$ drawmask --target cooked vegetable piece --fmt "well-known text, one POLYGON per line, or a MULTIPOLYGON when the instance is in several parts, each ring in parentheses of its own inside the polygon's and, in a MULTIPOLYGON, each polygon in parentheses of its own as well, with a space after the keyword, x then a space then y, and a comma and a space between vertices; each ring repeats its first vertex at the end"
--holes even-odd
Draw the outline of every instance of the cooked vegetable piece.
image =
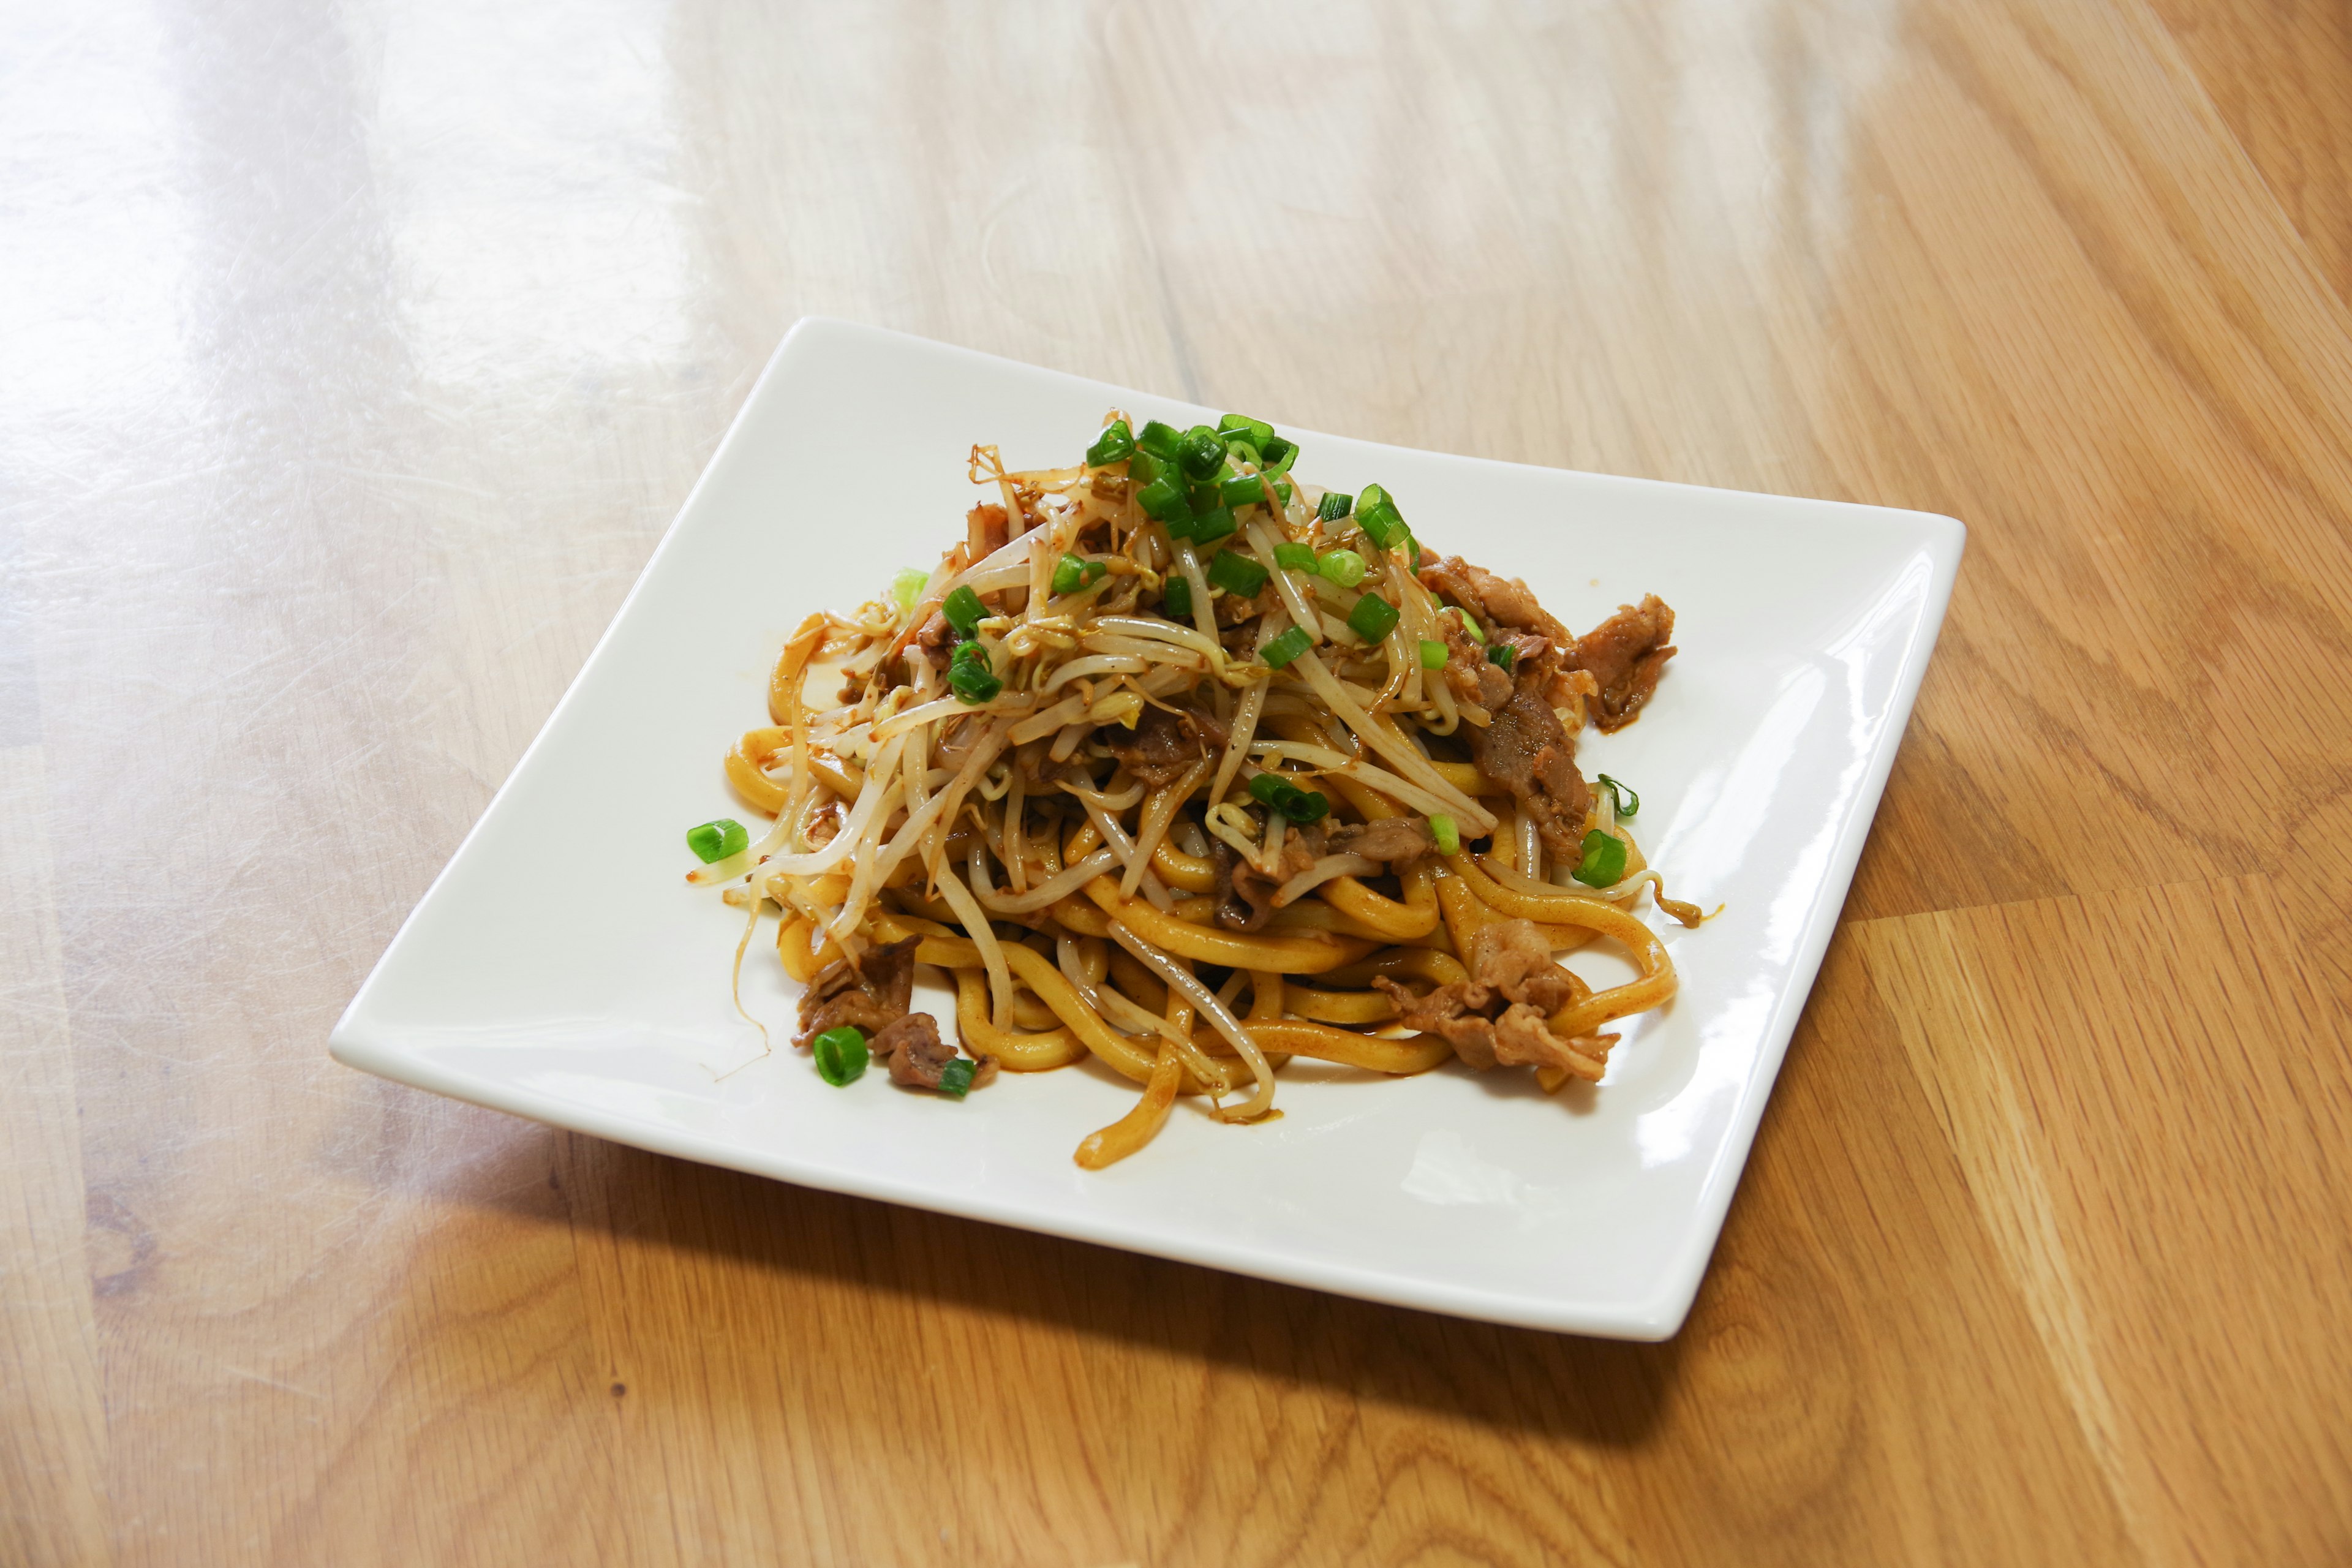
POLYGON ((1610 888, 1623 879, 1627 861, 1626 847, 1622 839, 1596 828, 1587 833, 1581 844, 1581 859, 1571 874, 1574 879, 1595 888, 1610 888))
POLYGON ((1209 582, 1244 598, 1255 598, 1266 585, 1270 575, 1262 564, 1237 551, 1226 550, 1217 553, 1209 563, 1206 573, 1209 582))
POLYGON ((1433 837, 1439 854, 1449 857, 1460 852, 1461 843, 1457 826, 1451 815, 1433 814, 1429 818, 1433 837))
POLYGON ((1324 577, 1340 587, 1353 587, 1361 583, 1366 574, 1366 563, 1359 552, 1345 549, 1336 549, 1323 554, 1318 567, 1324 577))
POLYGON ((813 1052, 819 1075, 830 1085, 844 1088, 863 1075, 871 1059, 865 1032, 853 1026, 844 1026, 819 1033, 813 1042, 813 1052))
POLYGON ((1100 560, 1086 560, 1070 553, 1065 553, 1055 566, 1051 584, 1052 591, 1055 595, 1071 595, 1102 581, 1108 574, 1108 565, 1100 560))
POLYGON ((1176 457, 1185 475, 1193 480, 1206 480, 1217 476, 1225 464, 1227 456, 1224 445, 1215 430, 1206 426, 1197 426, 1185 432, 1180 439, 1176 457))
POLYGON ((1190 536, 1201 544, 1211 544, 1235 532, 1236 524, 1231 509, 1221 504, 1197 513, 1193 521, 1190 536))
POLYGON ((1277 669, 1285 668, 1312 647, 1312 640, 1304 629, 1294 625, 1271 639, 1261 652, 1266 665, 1277 669))
POLYGON ((748 832, 742 825, 731 818, 713 820, 689 829, 686 837, 688 847, 705 864, 714 863, 742 851, 749 844, 748 832))
POLYGON ((974 636, 979 623, 989 613, 976 592, 968 585, 960 585, 947 596, 941 607, 942 616, 959 637, 969 638, 974 636))
MULTIPOLYGON (((1232 507, 1265 504, 1264 488, 1265 481, 1262 475, 1241 475, 1221 480, 1218 489, 1223 504, 1232 507)), ((1293 493, 1293 488, 1287 479, 1276 479, 1273 484, 1278 500, 1286 505, 1293 493)))
POLYGON ((1088 467, 1100 468, 1129 459, 1136 450, 1136 442, 1129 425, 1122 419, 1104 428, 1095 442, 1087 451, 1086 459, 1088 467))
POLYGON ((1627 785, 1605 773, 1597 775, 1597 783, 1612 793, 1613 814, 1621 818, 1630 818, 1637 816, 1640 809, 1640 795, 1627 785))
POLYGON ((1398 608, 1377 594, 1365 593, 1350 612, 1347 623, 1350 629, 1368 643, 1377 643, 1384 639, 1401 619, 1398 608))
POLYGON ((948 682, 958 699, 968 704, 978 705, 992 700, 1003 690, 1003 680, 993 673, 987 651, 975 640, 959 646, 950 662, 948 682))

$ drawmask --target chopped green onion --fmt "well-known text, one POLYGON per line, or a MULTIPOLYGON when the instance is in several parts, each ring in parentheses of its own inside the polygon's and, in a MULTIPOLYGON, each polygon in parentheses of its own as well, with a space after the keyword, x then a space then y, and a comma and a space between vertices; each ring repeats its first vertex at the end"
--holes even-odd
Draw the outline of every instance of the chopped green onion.
POLYGON ((1444 814, 1433 814, 1428 819, 1435 847, 1441 855, 1449 857, 1460 852, 1462 846, 1456 824, 1451 816, 1444 814))
POLYGON ((1208 564, 1206 574, 1210 583, 1243 598, 1255 598, 1267 584, 1269 574, 1265 567, 1255 561, 1235 551, 1226 550, 1217 553, 1208 564))
POLYGON ((1469 637, 1483 647, 1488 640, 1475 619, 1465 611, 1457 606, 1444 606, 1453 612, 1469 637))
POLYGON ((968 1059, 959 1058, 950 1062, 942 1069, 938 1092, 959 1100, 963 1100, 970 1091, 974 1075, 975 1064, 968 1059))
POLYGON ((1338 549, 1326 553, 1319 559, 1318 569, 1325 578, 1341 587, 1352 587, 1361 583, 1365 575, 1366 564, 1361 555, 1352 550, 1338 549))
POLYGON ((1056 564, 1051 582, 1052 593, 1056 595, 1067 595, 1100 582, 1108 574, 1107 563, 1099 560, 1087 560, 1066 552, 1056 564))
POLYGON ((1248 416, 1236 414, 1227 414, 1221 418, 1216 429, 1223 436, 1242 435, 1255 445, 1262 447, 1276 437, 1275 427, 1265 422, 1248 416))
POLYGON ((1215 430, 1206 426, 1195 426, 1182 434, 1175 456, 1186 476, 1196 480, 1206 480, 1215 477, 1224 467, 1227 456, 1223 443, 1215 430))
POLYGON ((1162 583, 1162 611, 1169 618, 1188 623, 1192 617, 1192 590, 1189 579, 1181 574, 1171 574, 1162 583))
POLYGON ((1596 828, 1587 833, 1582 843, 1580 862, 1571 874, 1574 879, 1595 888, 1610 888, 1623 879, 1627 859, 1626 847, 1622 839, 1596 828))
POLYGON ((1321 521, 1331 521, 1346 517, 1353 509, 1355 497, 1340 492, 1326 492, 1318 504, 1318 516, 1321 521))
POLYGON ((1125 420, 1118 420, 1104 428, 1094 444, 1087 450, 1086 458, 1088 467, 1100 468, 1129 459, 1136 450, 1136 442, 1129 426, 1125 420))
POLYGON ((929 581, 929 574, 911 567, 899 571, 893 579, 890 591, 894 601, 902 614, 911 610, 922 590, 929 581))
POLYGON ((1224 504, 1220 482, 1205 482, 1189 485, 1187 490, 1188 504, 1195 514, 1204 514, 1224 504))
POLYGON ((818 1074, 830 1085, 844 1088, 863 1075, 872 1058, 865 1034, 856 1026, 845 1026, 818 1034, 812 1044, 818 1074))
POLYGON ((967 641, 958 647, 950 665, 949 684, 959 700, 969 705, 979 705, 993 700, 1003 689, 1003 681, 993 672, 987 651, 977 642, 967 641))
POLYGON ((1293 822, 1304 824, 1319 820, 1329 812, 1328 798, 1319 792, 1303 791, 1279 773, 1268 771, 1256 775, 1249 781, 1248 791, 1252 797, 1293 822))
POLYGON ((1487 649, 1488 661, 1508 673, 1514 670, 1517 651, 1508 645, 1494 645, 1487 649))
POLYGON ((1138 448, 1163 461, 1174 462, 1182 434, 1170 425, 1155 420, 1147 423, 1143 430, 1135 439, 1138 448))
POLYGON ((979 622, 987 616, 987 608, 974 590, 967 584, 959 586, 947 596, 941 607, 943 616, 958 637, 968 639, 974 635, 979 622))
POLYGON ((1390 498, 1384 488, 1377 484, 1370 484, 1366 486, 1358 497, 1360 506, 1367 508, 1388 501, 1390 498))
POLYGON ((1230 508, 1217 506, 1198 513, 1192 521, 1190 535, 1197 543, 1206 546, 1229 536, 1235 531, 1236 522, 1230 508))
POLYGON ((1139 489, 1172 470, 1173 464, 1139 447, 1128 461, 1128 476, 1132 484, 1139 489))
POLYGON ((686 836, 687 846, 705 864, 714 863, 743 851, 749 844, 748 831, 734 819, 718 819, 691 828, 686 836))
POLYGON ((1380 643, 1399 622, 1400 611, 1378 594, 1365 593, 1350 611, 1346 624, 1368 644, 1380 643))
POLYGON ((1297 445, 1278 436, 1273 436, 1261 444, 1261 469, 1270 474, 1286 472, 1298 451, 1297 445))
POLYGON ((1172 472, 1162 472, 1136 492, 1136 500, 1149 515, 1166 523, 1174 524, 1181 521, 1189 521, 1192 511, 1184 489, 1172 472))
MULTIPOLYGON (((1383 495, 1376 502, 1360 499, 1356 512, 1359 525, 1371 541, 1384 550, 1394 548, 1411 540, 1410 531, 1394 503, 1383 495)), ((1367 495, 1375 487, 1367 487, 1367 495)))
POLYGON ((1421 668, 1426 670, 1441 670, 1447 664, 1448 652, 1444 642, 1424 638, 1419 640, 1419 660, 1421 668))
POLYGON ((1310 545, 1286 542, 1275 545, 1275 553, 1277 564, 1285 570, 1316 572, 1318 566, 1318 555, 1310 545))
MULTIPOLYGON (((1220 498, 1223 504, 1234 507, 1265 504, 1265 478, 1261 475, 1244 475, 1224 479, 1219 485, 1220 498)), ((1276 479, 1273 486, 1278 500, 1286 506, 1294 492, 1291 484, 1286 479, 1276 479)))
POLYGON ((1630 818, 1637 816, 1640 809, 1640 798, 1637 793, 1605 773, 1597 776, 1599 784, 1612 794, 1613 814, 1620 818, 1630 818))
POLYGON ((1284 668, 1311 647, 1312 640, 1303 628, 1293 626, 1270 640, 1262 651, 1262 656, 1268 666, 1277 669, 1284 668))

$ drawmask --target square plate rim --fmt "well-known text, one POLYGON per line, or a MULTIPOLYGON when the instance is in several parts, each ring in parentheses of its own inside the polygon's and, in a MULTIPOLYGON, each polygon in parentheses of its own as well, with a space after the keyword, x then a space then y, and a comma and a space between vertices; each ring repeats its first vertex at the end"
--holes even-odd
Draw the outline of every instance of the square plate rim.
POLYGON ((1570 1298, 1452 1286, 1426 1276, 1314 1258, 1274 1258, 1257 1246, 1139 1235, 1112 1220, 969 1194, 951 1206, 942 1194, 873 1169, 852 1173, 540 1091, 529 1091, 404 1047, 400 1030, 379 1028, 366 1016, 367 1004, 423 915, 446 895, 452 872, 513 805, 515 788, 608 658, 618 633, 748 430, 753 412, 802 344, 830 338, 883 343, 963 359, 1001 374, 1083 385, 1111 396, 1201 407, 1181 396, 1148 392, 884 327, 814 314, 799 317, 779 341, 622 601, 542 724, 401 923, 328 1036, 329 1055, 340 1064, 413 1088, 640 1149, 800 1185, 1207 1267, 1273 1282, 1504 1325, 1642 1342, 1671 1339, 1693 1306, 1804 1005, 1809 1000, 1947 616, 1966 541, 1966 525, 1945 513, 1550 467, 1302 429, 1299 434, 1479 468, 1529 471, 1649 491, 1687 492, 1792 508, 1868 513, 1884 524, 1909 526, 1931 563, 1914 637, 1889 688, 1885 721, 1864 759, 1858 786, 1822 876, 1817 898, 1791 954, 1788 982, 1777 990, 1754 1064, 1744 1079, 1669 1261, 1645 1297, 1570 1298))

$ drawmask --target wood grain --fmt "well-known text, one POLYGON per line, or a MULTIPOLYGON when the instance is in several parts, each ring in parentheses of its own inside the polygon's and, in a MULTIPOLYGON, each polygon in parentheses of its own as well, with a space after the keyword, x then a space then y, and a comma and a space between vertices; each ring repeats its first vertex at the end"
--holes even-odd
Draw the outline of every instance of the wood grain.
POLYGON ((2352 37, 2337 6, 2173 0, 1774 0, 1730 8, 1611 0, 1569 8, 1042 5, 1012 12, 618 0, 576 8, 232 1, 203 9, 16 8, 0 21, 0 1563, 2338 1563, 2350 1560, 2352 1212, 2352 37), (1404 1312, 685 1165, 394 1089, 329 1064, 325 1031, 580 666, 784 327, 804 312, 844 315, 1318 427, 1528 461, 1933 509, 1970 523, 1969 557, 1874 832, 1690 1324, 1665 1346, 1606 1345, 1404 1312))

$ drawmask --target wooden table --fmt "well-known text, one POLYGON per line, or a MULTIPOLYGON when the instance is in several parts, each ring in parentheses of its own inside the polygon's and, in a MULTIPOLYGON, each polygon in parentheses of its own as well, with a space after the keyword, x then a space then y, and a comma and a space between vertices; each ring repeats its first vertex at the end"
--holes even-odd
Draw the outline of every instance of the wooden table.
POLYGON ((1496 7, 767 7, 733 0, 316 5, 233 0, 205 7, 15 6, 0 29, 0 1542, 7 1563, 2341 1563, 2352 1558, 2347 1011, 2352 1000, 2352 12, 2324 0, 1844 0, 1496 7), (1403 1312, 676 1163, 374 1082, 328 1062, 325 1031, 580 666, 784 327, 804 311, 845 315, 1317 427, 1504 458, 1949 511, 1973 530, 1952 612, 1852 895, 1689 1326, 1662 1347, 1589 1342, 1403 1312))

